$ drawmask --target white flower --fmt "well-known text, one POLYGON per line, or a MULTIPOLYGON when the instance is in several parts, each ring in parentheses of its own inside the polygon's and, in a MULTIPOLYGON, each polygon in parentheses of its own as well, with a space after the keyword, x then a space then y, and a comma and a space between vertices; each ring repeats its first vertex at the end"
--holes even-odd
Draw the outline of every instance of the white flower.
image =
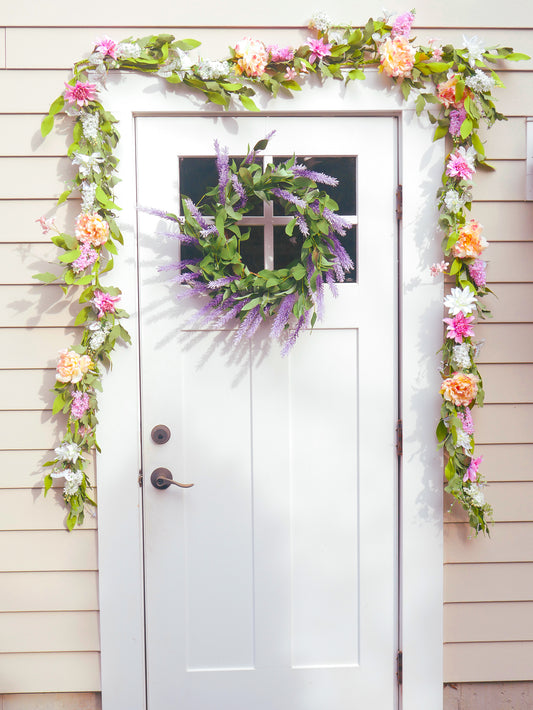
POLYGON ((76 152, 74 153, 73 164, 79 166, 79 172, 81 176, 85 178, 90 176, 91 171, 98 173, 100 173, 99 163, 104 162, 104 157, 98 152, 88 155, 76 152))
POLYGON ((65 442, 55 449, 56 455, 59 461, 69 461, 75 463, 81 456, 81 451, 80 447, 76 444, 72 442, 69 443, 65 442))
POLYGON ((221 78, 228 75, 230 70, 229 65, 226 61, 212 61, 208 59, 201 59, 199 63, 197 72, 201 79, 207 81, 221 78))
POLYGON ((472 451, 472 444, 471 437, 461 430, 457 430, 457 439, 456 446, 459 448, 463 448, 465 455, 471 455, 472 451))
POLYGON ((445 206, 448 211, 452 213, 456 214, 461 211, 464 207, 470 196, 466 193, 461 194, 454 189, 450 189, 444 194, 443 201, 445 206))
POLYGON ((81 208, 82 212, 92 212, 94 207, 95 199, 95 195, 97 187, 95 183, 85 181, 81 183, 80 190, 82 198, 82 204, 81 208))
POLYGON ((453 288, 450 294, 445 297, 444 304, 449 310, 450 315, 454 316, 461 312, 466 316, 472 314, 475 304, 477 300, 474 292, 469 289, 469 287, 465 287, 464 289, 458 288, 453 288))
POLYGON ((471 367, 470 347, 468 343, 463 343, 453 347, 452 361, 458 369, 466 370, 471 367))
POLYGON ((135 58, 133 59, 139 58, 141 52, 141 48, 135 43, 126 42, 122 42, 117 45, 116 50, 116 54, 117 58, 126 59, 135 58))
POLYGON ((70 496, 75 495, 78 491, 81 484, 83 480, 83 472, 80 470, 75 470, 69 469, 69 474, 66 473, 67 469, 65 469, 65 485, 63 491, 65 496, 70 496))
POLYGON ((475 66, 477 60, 483 60, 483 54, 485 51, 485 47, 478 37, 474 36, 468 39, 463 35, 464 48, 468 55, 468 60, 471 67, 475 66))
POLYGON ((482 507, 485 502, 484 494, 480 487, 476 484, 471 484, 470 487, 464 489, 466 494, 470 497, 473 503, 478 507, 482 507))
POLYGON ((324 12, 317 11, 313 14, 309 23, 309 27, 318 30, 316 31, 326 32, 332 25, 332 21, 328 15, 324 12))
POLYGON ((481 69, 477 68, 473 76, 470 76, 465 79, 465 84, 474 91, 481 93, 489 91, 495 86, 495 81, 492 76, 486 73, 481 69))
POLYGON ((91 142, 96 141, 98 134, 99 118, 98 114, 94 114, 85 112, 82 112, 80 118, 82 125, 82 129, 84 137, 91 142))

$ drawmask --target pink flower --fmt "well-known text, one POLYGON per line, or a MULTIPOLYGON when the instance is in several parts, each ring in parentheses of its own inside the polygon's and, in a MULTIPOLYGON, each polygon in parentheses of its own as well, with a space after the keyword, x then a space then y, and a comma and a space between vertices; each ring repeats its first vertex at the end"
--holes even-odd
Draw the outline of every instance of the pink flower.
POLYGON ((268 61, 268 53, 263 42, 247 37, 239 41, 234 48, 235 55, 238 59, 234 70, 239 74, 245 74, 246 76, 255 77, 261 76, 265 71, 268 61))
POLYGON ((461 421, 463 430, 465 434, 470 435, 474 435, 474 426, 471 411, 468 407, 462 412, 458 412, 458 416, 461 421))
POLYGON ((483 457, 481 456, 475 459, 471 459, 469 467, 465 473, 463 479, 463 483, 469 480, 474 483, 477 479, 478 469, 482 461, 483 457))
POLYGON ((274 44, 272 45, 268 45, 266 49, 270 56, 271 61, 275 63, 280 62, 286 62, 294 60, 294 50, 290 47, 281 47, 278 45, 274 44))
POLYGON ((466 117, 466 111, 463 105, 458 109, 454 109, 450 111, 450 118, 449 133, 454 136, 459 135, 462 124, 466 117))
POLYGON ((456 177, 463 179, 470 180, 475 172, 475 157, 476 151, 471 147, 466 149, 462 146, 454 151, 450 156, 446 169, 446 174, 451 177, 456 177))
POLYGON ((320 59, 331 54, 330 50, 333 45, 325 43, 322 39, 307 38, 307 44, 311 50, 311 53, 309 57, 309 61, 311 64, 314 63, 317 58, 320 59))
POLYGON ((39 223, 42 229, 42 233, 45 235, 49 233, 49 232, 53 230, 57 231, 57 227, 56 227, 54 218, 47 219, 43 216, 34 221, 39 223))
POLYGON ((486 262, 478 259, 468 266, 469 273, 477 287, 482 287, 486 285, 486 262))
POLYGON ((397 36, 401 36, 408 37, 410 33, 412 25, 414 21, 414 16, 411 12, 407 12, 397 16, 394 21, 391 31, 391 35, 393 38, 397 36))
POLYGON ((400 79, 400 81, 409 76, 414 65, 414 60, 416 51, 411 45, 406 37, 402 36, 397 36, 393 38, 389 37, 379 46, 380 62, 380 66, 379 71, 383 71, 387 76, 400 79))
POLYGON ((449 266, 449 263, 443 260, 438 265, 437 263, 433 264, 430 268, 430 272, 433 277, 436 277, 438 274, 445 273, 449 266))
POLYGON ((285 72, 284 79, 289 80, 293 80, 297 77, 297 73, 295 69, 291 67, 288 67, 285 72))
POLYGON ((114 297, 107 293, 97 290, 96 290, 93 297, 92 304, 98 312, 98 319, 102 318, 107 312, 115 313, 115 304, 120 300, 120 296, 114 297))
POLYGON ((446 318, 442 321, 447 324, 447 338, 454 339, 456 343, 460 344, 463 342, 463 338, 473 336, 474 332, 471 325, 475 318, 474 316, 466 316, 461 312, 460 312, 452 318, 446 318))
POLYGON ((94 247, 101 246, 106 242, 109 236, 109 224, 97 213, 81 213, 78 217, 76 223, 76 229, 75 234, 79 242, 84 242, 93 245, 94 247))
POLYGON ((105 56, 110 56, 114 59, 116 59, 116 55, 117 43, 106 35, 102 39, 97 39, 97 43, 95 47, 95 51, 105 56))
POLYGON ((88 82, 84 83, 77 81, 74 86, 65 83, 66 88, 65 97, 68 100, 69 104, 77 103, 81 107, 86 106, 88 103, 96 98, 96 85, 88 82))
POLYGON ((89 396, 87 393, 78 391, 79 390, 72 390, 71 416, 72 418, 78 420, 83 416, 89 407, 89 396))
POLYGON ((98 257, 98 252, 87 242, 80 242, 80 256, 72 263, 72 267, 75 272, 78 273, 84 270, 93 264, 94 264, 98 257))
POLYGON ((57 365, 56 379, 60 382, 68 382, 76 383, 82 380, 83 375, 87 373, 93 363, 88 355, 80 355, 73 350, 64 349, 59 352, 59 361, 57 365))

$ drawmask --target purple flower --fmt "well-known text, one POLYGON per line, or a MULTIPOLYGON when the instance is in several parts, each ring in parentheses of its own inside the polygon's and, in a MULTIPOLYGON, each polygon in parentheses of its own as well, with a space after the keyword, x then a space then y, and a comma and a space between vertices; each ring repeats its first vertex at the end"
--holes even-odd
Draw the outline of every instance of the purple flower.
POLYGON ((484 287, 486 284, 486 262, 478 259, 468 266, 469 273, 477 287, 484 287))
POLYGON ((237 209, 241 209, 246 205, 247 199, 246 191, 236 175, 232 174, 230 178, 233 187, 235 191, 240 197, 240 201, 236 205, 237 209))
POLYGON ((296 218, 296 223, 298 226, 303 236, 308 236, 309 234, 309 229, 307 224, 303 216, 299 215, 296 218))
POLYGON ((401 36, 408 37, 411 31, 411 27, 414 21, 414 16, 411 12, 407 12, 397 16, 394 21, 391 31, 391 35, 393 38, 397 36, 401 36))
POLYGON ((80 256, 72 263, 72 267, 75 272, 79 273, 95 263, 98 257, 98 252, 93 248, 89 242, 82 242, 79 244, 80 252, 80 256))
POLYGON ((78 420, 83 416, 89 407, 89 396, 87 393, 78 391, 79 390, 72 390, 71 416, 72 418, 78 420))
POLYGON ((243 308, 250 299, 246 299, 240 300, 235 303, 234 299, 230 296, 223 304, 226 309, 231 305, 229 309, 218 318, 214 325, 217 327, 221 327, 230 320, 238 315, 243 308))
POLYGON ((466 117, 466 111, 463 105, 458 109, 454 109, 450 111, 450 118, 449 133, 454 136, 459 135, 462 124, 466 117))
POLYGON ((303 209, 307 208, 307 203, 302 199, 294 195, 287 190, 282 189, 278 188, 273 188, 272 193, 277 197, 285 200, 303 209))
POLYGON ((288 62, 294 60, 294 50, 290 47, 281 47, 276 44, 268 45, 266 48, 269 53, 271 61, 275 63, 278 62, 288 62))
POLYGON ((173 270, 179 270, 184 268, 190 265, 196 265, 201 261, 201 257, 196 259, 183 259, 178 262, 171 264, 160 266, 156 269, 160 272, 168 271, 173 270))
POLYGON ((219 178, 219 200, 222 205, 225 204, 225 188, 229 180, 229 160, 227 147, 223 149, 221 149, 217 140, 215 140, 214 145, 217 156, 216 162, 219 178))
POLYGON ((460 419, 464 433, 468 435, 474 435, 474 425, 472 416, 471 412, 469 408, 465 408, 464 412, 458 412, 458 418, 460 419))
POLYGON ((304 177, 314 181, 314 182, 319 183, 326 184, 332 186, 338 186, 338 179, 320 172, 313 171, 308 169, 306 165, 300 164, 295 164, 292 169, 293 173, 298 176, 304 177))
POLYGON ((326 281, 329 287, 332 294, 335 298, 338 296, 338 289, 336 284, 334 280, 333 274, 331 270, 330 270, 326 272, 326 281))
POLYGON ((187 244, 198 244, 198 238, 186 234, 181 232, 157 232, 157 236, 163 236, 171 238, 176 239, 182 243, 187 244))
POLYGON ((183 224, 185 220, 184 217, 178 217, 172 214, 164 212, 165 211, 153 208, 138 206, 137 209, 138 211, 160 217, 171 222, 183 224))
POLYGON ((190 198, 186 198, 184 201, 185 204, 198 224, 202 229, 207 229, 213 226, 210 225, 194 203, 190 198))
POLYGON ((254 328, 253 332, 257 329, 260 321, 256 323, 258 317, 261 318, 260 309, 260 305, 257 305, 252 309, 248 312, 235 334, 235 343, 239 342, 246 333, 250 337, 254 333, 247 333, 248 330, 254 328))
POLYGON ((330 232, 329 237, 333 244, 333 253, 337 258, 342 268, 346 272, 348 272, 354 268, 354 264, 352 260, 339 240, 335 235, 330 232))
POLYGON ((208 283, 208 288, 214 290, 220 288, 233 282, 240 279, 240 276, 229 276, 214 280, 208 283))
POLYGON ((172 279, 172 281, 178 284, 188 284, 192 281, 197 280, 203 274, 200 272, 187 272, 179 274, 172 279))
POLYGON ((295 327, 291 332, 281 351, 282 358, 286 356, 294 346, 301 329, 304 325, 306 319, 305 316, 300 316, 300 317, 295 327))
POLYGON ((280 337, 288 321, 294 305, 297 299, 298 295, 297 293, 292 293, 285 296, 280 303, 278 310, 270 331, 270 337, 276 338, 280 337))

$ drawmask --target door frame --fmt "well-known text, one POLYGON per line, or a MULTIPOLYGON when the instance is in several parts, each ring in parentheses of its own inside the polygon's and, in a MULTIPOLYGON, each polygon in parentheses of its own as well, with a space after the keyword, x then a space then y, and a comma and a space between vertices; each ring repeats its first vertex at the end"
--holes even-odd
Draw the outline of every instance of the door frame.
MULTIPOLYGON (((395 116, 398 120, 399 183, 403 186, 402 220, 400 224, 398 278, 399 410, 403 425, 403 454, 400 464, 398 495, 399 635, 404 661, 399 707, 408 710, 442 707, 443 524, 442 501, 442 455, 436 451, 435 427, 440 407, 439 351, 442 341, 442 309, 443 287, 430 278, 429 265, 441 258, 437 227, 438 218, 435 195, 440 184, 445 148, 443 140, 434 144, 429 120, 417 117, 412 101, 405 102, 376 70, 369 70, 367 80, 344 85, 340 82, 321 83, 313 77, 296 97, 273 100, 262 94, 256 100, 261 112, 273 115, 395 116), (328 106, 328 111, 317 111, 316 106, 328 106)), ((145 698, 142 520, 142 501, 138 478, 141 457, 140 434, 137 280, 135 150, 135 118, 140 115, 218 115, 222 111, 179 89, 167 88, 164 81, 153 78, 148 86, 144 76, 118 73, 108 78, 107 108, 118 118, 121 140, 117 151, 120 181, 115 192, 122 209, 119 217, 125 241, 113 273, 113 283, 123 289, 123 306, 132 314, 127 325, 134 345, 116 352, 114 372, 105 379, 101 400, 99 441, 103 453, 98 456, 98 522, 102 698, 104 710, 145 710, 145 698), (124 409, 121 405, 126 391, 133 406, 124 409)), ((244 109, 234 114, 247 115, 244 109)))

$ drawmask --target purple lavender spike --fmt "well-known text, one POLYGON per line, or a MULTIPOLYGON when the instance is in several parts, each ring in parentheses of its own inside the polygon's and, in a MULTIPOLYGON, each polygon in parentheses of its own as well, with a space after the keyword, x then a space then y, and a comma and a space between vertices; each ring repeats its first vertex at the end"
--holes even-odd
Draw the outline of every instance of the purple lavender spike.
POLYGON ((229 180, 229 160, 227 147, 223 149, 221 149, 217 140, 215 140, 214 145, 217 157, 216 161, 219 178, 219 201, 223 206, 225 203, 225 188, 229 180))
POLYGON ((236 175, 232 174, 230 178, 233 187, 236 193, 239 195, 240 199, 236 206, 237 209, 241 209, 246 205, 247 201, 247 197, 246 192, 243 186, 239 180, 236 175))
MULTIPOLYGON (((238 315, 245 305, 251 299, 245 299, 239 301, 232 306, 230 310, 226 311, 226 313, 219 318, 215 324, 217 327, 221 327, 230 320, 238 315)), ((230 299, 226 300, 226 304, 228 303, 230 299)))
POLYGON ((332 294, 335 298, 338 296, 338 289, 333 277, 331 270, 330 270, 326 272, 326 281, 329 287, 332 294))
POLYGON ((208 236, 211 234, 218 233, 218 231, 215 225, 211 223, 206 229, 202 229, 200 233, 202 237, 206 238, 208 236))
POLYGON ((212 317, 212 311, 216 309, 220 304, 222 300, 222 293, 213 298, 208 301, 204 306, 187 321, 187 325, 191 325, 195 324, 199 325, 204 321, 208 323, 212 317))
POLYGON ((298 215, 296 219, 296 223, 300 230, 303 236, 308 236, 309 234, 309 229, 307 224, 303 216, 299 215, 298 215))
POLYGON ((184 202, 187 207, 198 224, 202 229, 208 229, 211 225, 210 225, 194 203, 190 198, 186 198, 184 202))
POLYGON ((330 232, 328 236, 333 243, 333 252, 338 259, 341 265, 345 272, 349 272, 350 270, 354 268, 354 264, 352 260, 346 251, 344 247, 340 242, 336 235, 330 232))
POLYGON ((318 274, 316 281, 315 303, 316 307, 316 311, 318 320, 322 320, 324 312, 324 287, 323 280, 321 274, 318 274))
POLYGON ((251 322, 249 327, 245 335, 249 339, 253 337, 260 325, 263 319, 261 312, 260 306, 257 307, 257 312, 255 316, 251 322))
POLYGON ((345 278, 345 272, 342 266, 338 257, 334 259, 333 265, 333 269, 335 272, 336 277, 338 282, 344 282, 345 278))
POLYGON ((327 208, 324 208, 323 215, 330 225, 336 232, 342 236, 345 236, 347 229, 351 227, 351 223, 346 219, 340 216, 327 208))
POLYGON ((190 289, 188 289, 177 295, 177 301, 179 302, 183 300, 194 296, 203 295, 207 292, 207 286, 203 283, 196 282, 192 284, 190 289))
POLYGON ((326 184, 332 186, 338 186, 338 179, 323 173, 314 171, 308 169, 306 165, 302 164, 295 164, 292 169, 295 175, 307 178, 317 183, 326 184))
POLYGON ((292 293, 285 296, 282 300, 280 304, 270 332, 270 337, 275 338, 279 338, 281 335, 288 321, 294 305, 297 299, 298 295, 297 293, 292 293))
POLYGON ((294 346, 300 331, 304 325, 305 317, 301 315, 295 327, 291 332, 281 351, 281 356, 284 357, 287 355, 294 346))
POLYGON ((141 206, 137 206, 138 211, 160 217, 171 222, 183 224, 185 220, 184 217, 180 216, 179 217, 170 214, 158 209, 141 206))
POLYGON ((271 191, 275 196, 283 199, 295 205, 304 209, 308 206, 304 199, 299 198, 291 193, 287 190, 282 189, 278 188, 273 188, 271 191))
POLYGON ((241 278, 240 276, 230 276, 214 280, 208 283, 208 289, 217 289, 221 287, 229 284, 241 278))
POLYGON ((157 232, 157 236, 162 236, 174 239, 186 244, 198 244, 198 238, 186 234, 181 232, 157 232))
POLYGON ((235 343, 238 343, 246 333, 252 324, 256 317, 260 309, 259 304, 249 311, 239 327, 235 335, 235 343))
POLYGON ((159 266, 157 270, 161 272, 173 270, 179 270, 184 268, 190 265, 194 265, 198 264, 201 260, 201 258, 194 259, 184 259, 179 261, 175 263, 162 266, 159 266))
POLYGON ((192 281, 196 280, 202 276, 201 272, 188 272, 179 274, 172 279, 172 281, 178 284, 188 284, 192 281))

